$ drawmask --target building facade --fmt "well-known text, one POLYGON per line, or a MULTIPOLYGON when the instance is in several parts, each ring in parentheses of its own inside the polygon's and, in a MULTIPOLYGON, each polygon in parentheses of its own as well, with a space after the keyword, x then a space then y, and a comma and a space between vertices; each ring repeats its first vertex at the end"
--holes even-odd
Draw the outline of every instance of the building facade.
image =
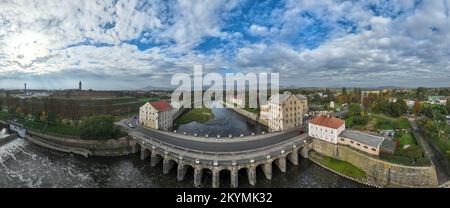
POLYGON ((264 116, 267 120, 269 131, 273 132, 276 131, 284 131, 302 125, 303 119, 303 111, 305 102, 300 99, 298 95, 293 95, 289 92, 284 92, 286 93, 280 94, 272 95, 267 103, 261 106, 261 109, 263 113, 262 117, 264 116))
POLYGON ((338 142, 338 136, 341 132, 345 130, 345 121, 342 120, 337 118, 325 115, 321 115, 309 121, 308 128, 309 136, 328 142, 335 144, 339 143, 338 142))
POLYGON ((385 152, 390 154, 394 153, 396 145, 392 140, 387 139, 383 137, 361 132, 357 131, 351 131, 345 130, 345 121, 337 118, 325 115, 317 117, 309 122, 309 136, 328 142, 335 144, 346 145, 364 152, 374 155, 378 156, 381 152, 385 152))
POLYGON ((150 128, 162 130, 171 130, 173 126, 173 110, 172 106, 168 102, 164 101, 156 101, 154 102, 148 102, 141 106, 139 112, 139 123, 150 128))

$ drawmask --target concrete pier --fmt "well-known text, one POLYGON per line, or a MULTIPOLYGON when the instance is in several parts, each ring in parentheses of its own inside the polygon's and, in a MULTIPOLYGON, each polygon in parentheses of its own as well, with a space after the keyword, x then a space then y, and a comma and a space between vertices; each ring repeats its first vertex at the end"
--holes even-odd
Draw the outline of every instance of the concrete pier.
POLYGON ((175 163, 174 161, 167 158, 166 157, 163 161, 163 174, 168 174, 175 163))
POLYGON ((249 183, 250 185, 254 186, 256 183, 256 171, 255 167, 249 167, 247 168, 247 172, 249 183))
POLYGON ((297 165, 298 165, 298 155, 297 151, 295 151, 291 153, 288 157, 288 159, 292 164, 297 165))
POLYGON ((266 163, 262 165, 263 171, 265 175, 266 179, 271 180, 272 178, 272 162, 267 162, 269 163, 266 163))
POLYGON ((149 150, 143 149, 141 149, 140 159, 143 160, 144 160, 150 156, 150 154, 151 154, 149 150))
POLYGON ((275 163, 277 166, 281 171, 281 172, 285 173, 286 171, 286 157, 282 157, 278 159, 275 162, 275 163))
POLYGON ((194 186, 196 187, 200 187, 202 185, 202 181, 203 169, 200 167, 196 167, 194 170, 194 186))
POLYGON ((220 184, 220 170, 218 169, 214 169, 212 172, 212 187, 215 188, 219 188, 220 184))
POLYGON ((184 165, 186 164, 180 163, 179 162, 177 169, 177 177, 178 181, 183 181, 185 176, 188 169, 188 166, 184 165))
POLYGON ((230 171, 231 181, 231 187, 233 188, 237 188, 238 186, 238 170, 236 169, 234 169, 230 171))
POLYGON ((162 159, 161 156, 157 155, 156 153, 152 152, 151 155, 151 167, 153 167, 157 165, 161 160, 162 159))

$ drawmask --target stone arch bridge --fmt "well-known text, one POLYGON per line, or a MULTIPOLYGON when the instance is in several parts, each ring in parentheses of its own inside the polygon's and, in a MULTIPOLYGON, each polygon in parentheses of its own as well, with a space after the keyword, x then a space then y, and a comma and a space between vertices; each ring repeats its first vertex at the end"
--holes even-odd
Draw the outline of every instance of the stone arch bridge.
POLYGON ((245 169, 247 173, 249 184, 256 185, 256 167, 261 166, 266 178, 270 180, 272 177, 272 167, 274 163, 282 172, 286 172, 286 164, 289 160, 293 165, 298 165, 298 158, 300 153, 307 158, 309 147, 309 136, 305 133, 299 135, 298 130, 293 130, 285 132, 243 137, 233 139, 205 138, 177 134, 170 132, 166 132, 154 130, 142 126, 138 126, 133 129, 129 129, 129 135, 132 141, 134 152, 139 152, 142 160, 150 157, 151 166, 156 166, 159 162, 163 162, 163 173, 168 174, 172 168, 177 167, 177 177, 179 181, 184 180, 187 171, 190 166, 194 169, 194 185, 199 188, 202 184, 202 177, 205 169, 212 171, 212 187, 216 188, 219 187, 219 176, 221 171, 226 170, 230 172, 231 180, 231 187, 238 187, 238 173, 240 169, 245 169))

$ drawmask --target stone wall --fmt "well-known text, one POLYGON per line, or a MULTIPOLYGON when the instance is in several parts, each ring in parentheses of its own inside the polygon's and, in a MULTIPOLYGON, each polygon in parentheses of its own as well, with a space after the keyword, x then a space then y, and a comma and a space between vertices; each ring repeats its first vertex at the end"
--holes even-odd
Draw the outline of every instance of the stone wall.
POLYGON ((17 138, 17 134, 13 133, 15 134, 12 134, 6 137, 2 138, 0 138, 0 146, 5 144, 17 138))
POLYGON ((348 162, 365 171, 368 176, 373 178, 377 184, 386 186, 417 187, 437 187, 438 184, 437 177, 434 166, 430 166, 418 167, 401 165, 383 161, 375 157, 364 154, 346 146, 340 145, 336 145, 315 139, 312 139, 312 149, 320 154, 348 162))
POLYGON ((33 137, 37 137, 42 140, 49 144, 53 144, 56 146, 61 146, 67 148, 75 148, 89 150, 92 154, 92 156, 119 156, 128 154, 133 153, 133 147, 132 149, 133 144, 128 137, 128 136, 117 139, 101 140, 87 140, 70 138, 58 137, 39 133, 31 131, 28 131, 28 134, 33 137))

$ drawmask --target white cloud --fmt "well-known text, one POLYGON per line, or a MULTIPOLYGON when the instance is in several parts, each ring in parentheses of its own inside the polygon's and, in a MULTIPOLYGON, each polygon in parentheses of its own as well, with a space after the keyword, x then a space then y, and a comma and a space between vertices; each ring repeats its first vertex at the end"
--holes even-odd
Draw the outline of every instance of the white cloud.
MULTIPOLYGON (((117 87, 137 88, 145 85, 149 80, 160 85, 167 85, 167 81, 174 72, 191 70, 190 66, 195 63, 203 63, 218 67, 235 68, 242 71, 280 71, 285 82, 304 85, 379 85, 444 85, 448 83, 450 71, 450 25, 448 1, 431 1, 417 5, 414 0, 383 2, 375 0, 357 2, 351 1, 310 1, 290 0, 285 2, 284 7, 268 13, 268 25, 262 20, 243 21, 241 30, 225 31, 224 27, 237 22, 226 22, 229 13, 243 2, 235 0, 199 1, 195 4, 187 0, 163 2, 155 1, 119 0, 115 5, 112 0, 98 1, 67 1, 62 7, 60 1, 44 0, 12 0, 0 2, 0 80, 20 80, 36 77, 53 77, 77 79, 82 76, 100 80, 104 77, 113 80, 117 87), (306 47, 304 42, 299 41, 299 31, 321 22, 326 31, 314 31, 318 34, 327 33, 314 49, 306 47), (224 41, 226 45, 204 52, 194 49, 208 37, 214 37, 224 41), (146 51, 127 41, 143 42, 148 45, 146 51), (374 4, 378 10, 370 11, 368 4, 374 4), (314 18, 303 17, 304 13, 313 14, 314 18), (249 34, 260 41, 247 40, 249 34)), ((0 88, 12 83, 2 82, 0 88)))
POLYGON ((267 27, 258 25, 252 24, 249 29, 249 32, 253 35, 260 36, 264 36, 268 34, 269 34, 269 29, 267 27))

